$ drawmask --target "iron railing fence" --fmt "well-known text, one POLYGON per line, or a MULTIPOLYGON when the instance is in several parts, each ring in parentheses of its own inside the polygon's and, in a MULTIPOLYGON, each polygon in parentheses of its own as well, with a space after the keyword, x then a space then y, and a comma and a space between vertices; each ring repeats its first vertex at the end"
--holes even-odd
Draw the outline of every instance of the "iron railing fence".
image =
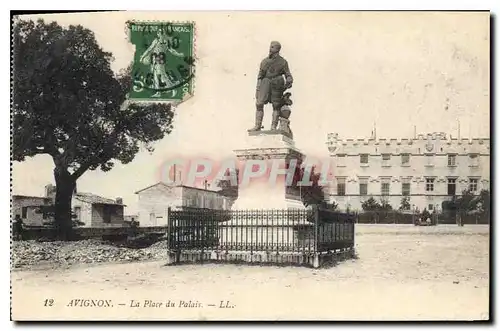
POLYGON ((354 244, 354 229, 355 219, 354 215, 327 210, 315 206, 310 210, 236 210, 232 211, 224 210, 193 209, 187 210, 168 210, 169 249, 177 251, 188 250, 197 250, 261 252, 319 253, 332 250, 352 248, 354 244))

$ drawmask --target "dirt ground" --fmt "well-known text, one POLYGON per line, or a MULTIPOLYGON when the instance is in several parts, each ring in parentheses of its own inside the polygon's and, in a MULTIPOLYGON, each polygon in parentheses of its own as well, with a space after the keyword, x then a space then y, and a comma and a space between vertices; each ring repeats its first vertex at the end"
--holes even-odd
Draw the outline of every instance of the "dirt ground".
POLYGON ((107 320, 111 319, 144 320, 299 320, 317 319, 328 320, 451 320, 469 320, 488 319, 489 305, 489 227, 482 225, 419 227, 404 225, 356 225, 356 248, 359 259, 344 261, 330 268, 312 269, 301 267, 284 267, 210 264, 196 265, 165 266, 162 261, 96 265, 74 266, 70 268, 12 272, 12 312, 14 320, 47 319, 107 320), (85 304, 105 305, 104 299, 110 307, 86 307, 75 300, 92 299, 85 304), (175 307, 165 307, 170 302, 175 307))

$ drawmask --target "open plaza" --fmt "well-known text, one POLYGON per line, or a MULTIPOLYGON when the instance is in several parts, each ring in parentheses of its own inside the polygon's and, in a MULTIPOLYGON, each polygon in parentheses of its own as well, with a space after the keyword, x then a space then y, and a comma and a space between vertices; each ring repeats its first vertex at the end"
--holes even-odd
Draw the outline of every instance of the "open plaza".
POLYGON ((38 317, 75 319, 85 316, 92 316, 96 319, 122 318, 131 319, 144 319, 148 316, 152 319, 206 319, 289 319, 293 315, 294 319, 385 320, 474 320, 487 319, 489 310, 489 253, 490 231, 489 225, 442 225, 427 227, 408 225, 378 225, 356 224, 356 258, 343 261, 319 269, 238 264, 187 264, 166 266, 165 251, 161 250, 148 261, 87 264, 77 264, 70 267, 53 266, 23 268, 12 271, 12 313, 29 319, 30 311, 38 317), (142 306, 144 300, 175 304, 175 310, 158 311, 153 309, 129 309, 119 306, 120 302, 128 306, 135 297, 142 306), (108 308, 90 307, 77 309, 67 305, 75 299, 104 300, 113 298, 114 306, 108 308), (39 303, 58 292, 57 304, 61 310, 41 310, 39 303), (203 306, 183 309, 178 307, 182 300, 185 306, 203 306), (230 315, 225 307, 228 303, 233 306, 230 315), (27 297, 31 300, 20 300, 27 297))

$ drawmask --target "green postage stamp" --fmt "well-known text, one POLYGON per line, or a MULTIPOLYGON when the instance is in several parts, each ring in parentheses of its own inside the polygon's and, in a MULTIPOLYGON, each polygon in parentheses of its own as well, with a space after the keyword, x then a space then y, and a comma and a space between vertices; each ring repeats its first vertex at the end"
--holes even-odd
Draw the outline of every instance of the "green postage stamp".
POLYGON ((132 67, 132 86, 128 99, 140 101, 167 101, 180 102, 193 95, 194 81, 194 56, 193 52, 194 42, 194 22, 144 22, 128 21, 127 25, 130 41, 136 47, 132 67))

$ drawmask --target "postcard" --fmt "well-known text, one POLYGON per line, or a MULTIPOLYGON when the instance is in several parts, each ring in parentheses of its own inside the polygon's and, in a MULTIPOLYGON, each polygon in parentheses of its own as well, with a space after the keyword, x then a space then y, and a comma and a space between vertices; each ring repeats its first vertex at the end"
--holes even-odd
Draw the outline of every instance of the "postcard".
POLYGON ((12 148, 11 233, 11 319, 15 321, 314 321, 412 321, 416 320, 469 321, 490 319, 490 12, 351 11, 267 11, 147 12, 119 11, 21 15, 13 20, 11 115, 12 148))

